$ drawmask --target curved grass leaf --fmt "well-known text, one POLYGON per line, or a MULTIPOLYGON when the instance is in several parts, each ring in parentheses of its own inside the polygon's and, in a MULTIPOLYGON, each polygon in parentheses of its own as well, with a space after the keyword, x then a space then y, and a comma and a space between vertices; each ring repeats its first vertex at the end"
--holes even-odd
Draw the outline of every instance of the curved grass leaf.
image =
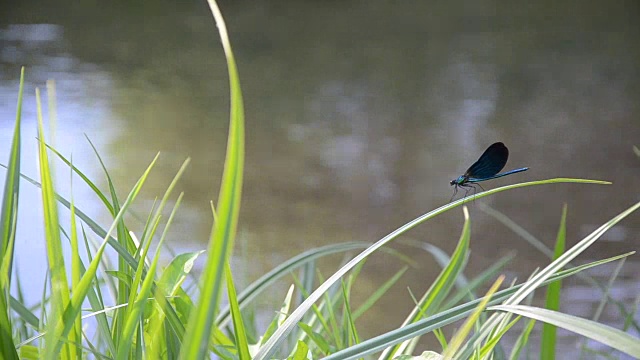
MULTIPOLYGON (((409 230, 426 221, 436 216, 462 204, 469 199, 459 199, 459 200, 446 204, 415 219, 404 225, 378 241, 365 250, 350 261, 330 277, 299 306, 261 349, 254 359, 261 360, 269 359, 273 354, 280 343, 284 341, 287 335, 292 331, 296 324, 319 298, 337 281, 361 261, 386 244, 409 230)), ((535 181, 510 185, 482 192, 475 195, 476 199, 506 190, 529 186, 558 183, 610 184, 610 182, 594 180, 563 178, 556 178, 545 180, 535 181)))
POLYGON ((636 358, 640 358, 640 339, 634 337, 629 334, 615 328, 586 319, 546 309, 522 305, 500 305, 491 307, 487 310, 503 311, 512 313, 527 317, 557 326, 600 342, 636 358))

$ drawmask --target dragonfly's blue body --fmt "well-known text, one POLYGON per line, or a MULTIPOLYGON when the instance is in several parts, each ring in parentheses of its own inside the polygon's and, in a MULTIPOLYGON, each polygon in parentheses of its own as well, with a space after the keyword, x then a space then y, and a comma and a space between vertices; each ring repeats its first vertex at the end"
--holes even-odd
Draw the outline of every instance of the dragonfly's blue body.
POLYGON ((507 163, 509 153, 507 148, 502 142, 498 142, 491 145, 471 167, 462 175, 457 178, 450 181, 450 185, 455 187, 452 199, 457 192, 459 187, 468 188, 472 188, 480 182, 497 178, 520 172, 527 171, 529 167, 520 168, 501 173, 499 173, 507 163))

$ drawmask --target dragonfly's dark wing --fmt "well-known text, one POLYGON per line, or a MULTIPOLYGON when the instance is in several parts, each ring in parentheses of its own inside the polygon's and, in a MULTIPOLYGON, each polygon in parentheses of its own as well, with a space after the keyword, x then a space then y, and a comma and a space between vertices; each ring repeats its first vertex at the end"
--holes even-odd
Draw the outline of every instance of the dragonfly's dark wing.
POLYGON ((478 160, 465 172, 465 177, 477 179, 482 179, 491 177, 497 174, 501 170, 503 169, 506 164, 508 158, 509 152, 506 146, 501 142, 497 142, 488 147, 478 160))

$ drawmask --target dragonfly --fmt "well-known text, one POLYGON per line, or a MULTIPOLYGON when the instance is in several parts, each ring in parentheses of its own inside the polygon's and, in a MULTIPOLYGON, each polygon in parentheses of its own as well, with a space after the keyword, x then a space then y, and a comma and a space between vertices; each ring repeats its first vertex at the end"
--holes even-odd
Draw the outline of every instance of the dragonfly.
POLYGON ((508 148, 501 142, 496 142, 488 147, 476 162, 471 165, 464 174, 450 181, 450 185, 454 187, 454 193, 450 201, 454 198, 459 188, 465 188, 465 198, 470 188, 474 188, 474 195, 476 190, 475 185, 479 186, 483 189, 479 182, 494 179, 521 172, 527 171, 529 168, 525 167, 499 173, 503 169, 507 162, 509 154, 508 148))

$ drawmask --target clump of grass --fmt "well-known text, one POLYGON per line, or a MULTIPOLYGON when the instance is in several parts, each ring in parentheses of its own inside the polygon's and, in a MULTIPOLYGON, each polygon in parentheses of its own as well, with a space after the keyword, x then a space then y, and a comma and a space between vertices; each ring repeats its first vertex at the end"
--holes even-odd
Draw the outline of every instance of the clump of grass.
MULTIPOLYGON (((356 359, 379 354, 378 359, 411 358, 422 335, 433 332, 443 348, 416 355, 418 359, 462 359, 517 358, 527 346, 535 321, 547 322, 540 351, 547 360, 555 355, 556 325, 601 342, 620 352, 640 358, 640 341, 627 333, 598 323, 558 312, 562 279, 603 263, 623 260, 629 253, 579 266, 565 268, 606 231, 640 207, 639 202, 613 218, 568 250, 564 251, 566 208, 562 215, 552 262, 520 284, 512 284, 500 290, 501 276, 483 297, 475 295, 478 288, 494 279, 511 258, 506 257, 474 278, 468 279, 463 274, 469 257, 470 217, 465 208, 462 232, 456 248, 450 257, 432 244, 416 244, 435 256, 443 269, 425 293, 415 299, 415 308, 407 310, 406 320, 396 329, 370 339, 362 339, 357 326, 357 319, 367 314, 373 305, 406 272, 406 266, 391 277, 361 305, 351 301, 351 290, 367 258, 412 228, 464 203, 464 199, 442 206, 411 221, 373 244, 343 243, 310 250, 283 263, 241 291, 236 290, 229 261, 233 248, 238 221, 244 162, 244 121, 243 102, 238 73, 223 19, 216 4, 210 0, 209 4, 218 27, 228 64, 231 94, 230 126, 223 178, 217 203, 212 212, 213 224, 207 250, 207 259, 195 293, 188 293, 182 285, 202 251, 179 254, 163 270, 158 267, 159 254, 182 198, 179 193, 169 217, 164 221, 161 215, 188 163, 187 159, 158 203, 152 206, 141 234, 137 236, 131 231, 124 217, 151 173, 158 157, 153 160, 124 200, 118 198, 111 177, 96 151, 97 158, 103 167, 109 191, 104 193, 68 159, 46 143, 39 92, 36 92, 41 183, 20 174, 20 137, 24 68, 21 77, 14 134, 7 166, 0 221, 0 349, 4 359, 80 359, 90 357, 98 359, 203 359, 215 356, 222 359, 318 358, 335 359, 356 359), (42 189, 46 244, 48 261, 48 284, 38 308, 27 308, 22 294, 20 277, 13 273, 13 264, 21 178, 42 189), (105 229, 75 206, 73 198, 65 199, 55 192, 49 155, 57 156, 92 189, 112 218, 110 226, 105 229), (289 276, 296 269, 302 270, 283 298, 282 306, 267 329, 260 334, 251 319, 253 301, 266 289, 289 276), (349 253, 355 250, 362 251, 316 287, 315 260, 324 256, 349 253), (500 341, 524 317, 530 318, 507 357, 500 341), (548 285, 546 308, 523 305, 535 290, 548 285), (70 224, 62 224, 58 217, 58 203, 67 208, 71 215, 70 224), (467 319, 449 340, 442 327, 467 319), (104 255, 106 247, 115 250, 118 264, 112 265, 104 255), (62 254, 65 245, 71 248, 70 265, 62 254), (10 294, 12 276, 17 283, 17 294, 10 294), (102 292, 106 285, 116 296, 110 299, 102 292), (159 238, 155 253, 149 252, 153 238, 159 238), (229 305, 223 306, 221 300, 225 290, 229 305), (91 243, 93 235, 101 239, 94 247, 91 243), (161 224, 165 226, 162 234, 157 234, 161 224), (89 323, 95 328, 87 332, 89 323)), ((564 182, 606 184, 602 181, 560 178, 511 185, 476 194, 475 199, 513 188, 564 182)), ((632 315, 638 308, 630 310, 619 304, 628 316, 624 328, 637 327, 632 315)))

